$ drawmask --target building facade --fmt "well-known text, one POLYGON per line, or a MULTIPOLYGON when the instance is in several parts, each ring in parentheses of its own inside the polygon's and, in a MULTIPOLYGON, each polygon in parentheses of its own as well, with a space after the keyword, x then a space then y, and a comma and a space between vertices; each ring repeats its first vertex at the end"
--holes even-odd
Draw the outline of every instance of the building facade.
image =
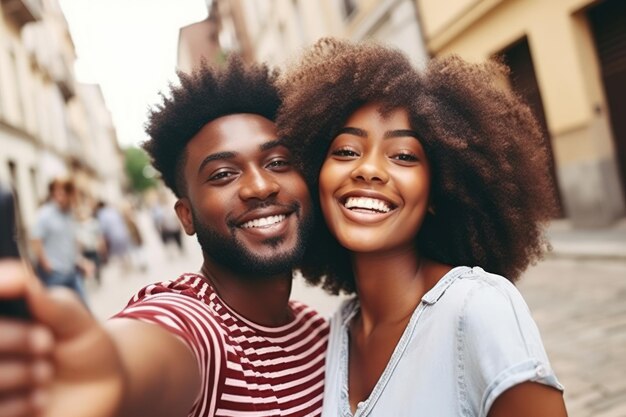
POLYGON ((501 57, 511 68, 511 86, 527 100, 543 125, 554 162, 554 176, 559 192, 564 216, 580 227, 596 227, 608 225, 624 215, 624 192, 626 188, 626 36, 626 2, 619 0, 594 1, 590 0, 416 0, 428 52, 434 56, 455 53, 471 61, 480 61, 496 56, 501 57))
POLYGON ((624 216, 626 187, 626 117, 621 117, 626 111, 626 2, 621 0, 320 0, 313 2, 306 0, 214 0, 211 4, 219 13, 215 12, 218 47, 226 54, 230 50, 243 50, 255 60, 281 66, 298 56, 301 49, 323 36, 332 36, 356 40, 371 39, 397 47, 405 52, 419 68, 431 57, 454 53, 470 61, 480 62, 492 58, 500 59, 510 67, 509 84, 533 109, 543 129, 547 147, 552 155, 551 170, 562 217, 568 218, 575 227, 604 227, 624 216))
POLYGON ((325 36, 332 36, 358 40, 367 38, 393 45, 406 52, 419 66, 428 60, 418 23, 416 5, 413 0, 319 0, 314 2, 306 0, 207 0, 209 17, 204 21, 182 28, 179 37, 179 69, 187 71, 203 57, 210 62, 216 62, 216 48, 225 56, 231 51, 239 51, 247 61, 267 62, 272 65, 282 66, 298 55, 302 48, 325 36), (203 27, 205 32, 213 35, 201 37, 192 33, 199 27, 203 27), (204 47, 200 47, 199 39, 204 43, 204 47), (192 52, 191 44, 196 46, 192 52))
POLYGON ((121 161, 115 133, 109 120, 100 116, 106 109, 101 95, 85 94, 81 90, 92 88, 82 86, 76 82, 73 71, 75 52, 67 24, 57 0, 0 0, 0 181, 12 184, 17 191, 22 218, 27 229, 32 225, 37 209, 46 196, 48 182, 56 176, 71 176, 76 182, 81 195, 85 197, 121 196, 122 176, 121 161))
POLYGON ((240 29, 238 33, 246 32, 255 60, 282 66, 297 56, 303 47, 313 44, 318 39, 325 36, 332 36, 354 40, 371 39, 399 48, 409 55, 416 65, 422 65, 429 59, 421 36, 416 6, 413 0, 321 0, 314 2, 303 0, 277 0, 273 1, 251 0, 236 0, 231 8, 239 14, 246 29, 240 29))

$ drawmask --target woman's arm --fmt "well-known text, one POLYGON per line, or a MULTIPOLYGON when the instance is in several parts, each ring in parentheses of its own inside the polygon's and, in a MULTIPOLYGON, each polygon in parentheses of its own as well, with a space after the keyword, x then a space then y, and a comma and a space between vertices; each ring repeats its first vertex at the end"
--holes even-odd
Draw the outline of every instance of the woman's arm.
POLYGON ((558 390, 540 383, 526 382, 513 387, 501 394, 496 400, 488 413, 488 417, 567 417, 567 413, 562 393, 558 390))

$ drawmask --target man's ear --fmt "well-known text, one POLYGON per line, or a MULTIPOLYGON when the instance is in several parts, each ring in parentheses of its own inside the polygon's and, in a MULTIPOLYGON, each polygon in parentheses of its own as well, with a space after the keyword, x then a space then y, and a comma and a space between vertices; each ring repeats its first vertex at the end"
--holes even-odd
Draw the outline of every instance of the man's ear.
POLYGON ((195 234, 195 230, 192 218, 192 213, 190 203, 188 198, 184 197, 177 200, 175 204, 174 208, 179 219, 187 235, 191 236, 195 234))

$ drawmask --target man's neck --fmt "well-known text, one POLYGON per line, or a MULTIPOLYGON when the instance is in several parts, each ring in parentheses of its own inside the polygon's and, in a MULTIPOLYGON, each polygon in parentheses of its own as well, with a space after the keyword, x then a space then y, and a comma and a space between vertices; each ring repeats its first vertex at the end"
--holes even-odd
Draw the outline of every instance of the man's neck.
POLYGON ((262 326, 275 327, 286 324, 293 319, 291 312, 288 306, 292 283, 292 275, 291 271, 278 275, 269 277, 251 276, 243 276, 212 262, 205 257, 201 272, 213 287, 221 299, 232 309, 247 319, 262 326))

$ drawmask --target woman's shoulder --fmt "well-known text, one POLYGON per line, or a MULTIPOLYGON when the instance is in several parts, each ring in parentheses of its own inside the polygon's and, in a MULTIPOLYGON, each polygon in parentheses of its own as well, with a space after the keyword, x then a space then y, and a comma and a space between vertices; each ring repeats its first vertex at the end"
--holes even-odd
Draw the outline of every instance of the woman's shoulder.
POLYGON ((423 297, 422 301, 426 306, 429 315, 436 315, 439 319, 464 328, 476 328, 479 333, 487 329, 498 332, 503 327, 517 328, 520 324, 534 326, 527 304, 518 290, 512 282, 502 276, 488 272, 479 267, 457 267, 447 274, 423 297))
POLYGON ((424 301, 434 304, 438 300, 446 300, 448 304, 459 306, 470 304, 478 304, 478 307, 483 306, 487 308, 500 302, 508 303, 512 301, 516 303, 523 302, 523 298, 514 284, 509 280, 503 276, 487 272, 479 267, 457 267, 444 276, 436 286, 424 296, 424 301))
POLYGON ((497 339, 499 344, 506 341, 516 344, 541 344, 539 333, 528 306, 522 295, 511 281, 499 275, 487 272, 478 267, 465 269, 443 293, 438 304, 439 316, 448 315, 454 322, 464 339, 471 339, 472 344, 480 346, 493 343, 497 339))

